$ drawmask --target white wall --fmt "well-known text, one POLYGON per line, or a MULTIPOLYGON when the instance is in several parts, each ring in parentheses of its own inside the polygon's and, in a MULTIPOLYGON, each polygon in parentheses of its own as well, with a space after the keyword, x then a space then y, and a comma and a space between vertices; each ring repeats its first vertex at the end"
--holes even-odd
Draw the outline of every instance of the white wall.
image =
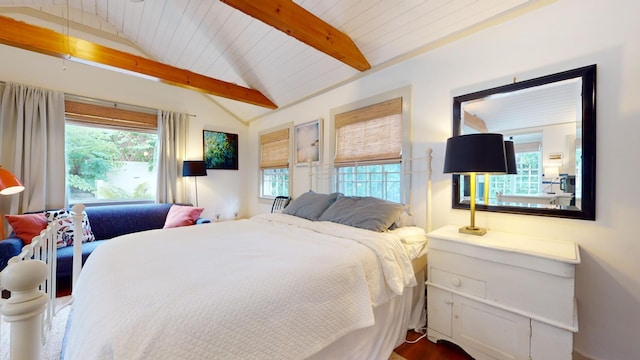
MULTIPOLYGON (((597 359, 634 359, 640 354, 640 275, 639 255, 640 239, 634 226, 640 217, 640 187, 630 185, 630 181, 639 178, 637 139, 640 133, 640 41, 639 2, 635 0, 560 0, 537 10, 389 68, 377 72, 292 107, 268 115, 250 125, 249 140, 250 166, 257 175, 257 132, 287 121, 293 121, 297 124, 322 116, 325 120, 325 145, 330 109, 393 89, 408 85, 413 87, 413 126, 414 156, 423 152, 426 147, 434 147, 433 224, 435 228, 448 224, 464 225, 468 222, 468 211, 452 210, 450 202, 451 178, 442 174, 444 142, 451 134, 451 105, 453 96, 510 83, 514 76, 522 80, 592 64, 598 64, 597 134, 597 221, 588 221, 480 212, 476 217, 477 224, 497 230, 568 239, 580 243, 582 262, 577 268, 576 293, 578 303, 580 332, 575 336, 574 347, 584 355, 597 359)), ((248 183, 252 214, 267 211, 267 204, 257 200, 258 185, 256 179, 248 183)), ((296 169, 293 181, 307 181, 303 173, 296 169)))
MULTIPOLYGON (((243 196, 248 172, 252 167, 248 166, 248 153, 242 150, 247 148, 247 126, 237 121, 202 94, 189 90, 121 73, 72 62, 11 47, 0 45, 0 81, 21 83, 88 97, 160 109, 183 112, 196 115, 190 118, 186 160, 202 159, 203 148, 202 129, 239 133, 239 170, 208 170, 208 177, 198 177, 198 204, 205 209, 203 217, 213 218, 216 212, 220 212, 223 218, 233 218, 233 213, 239 211, 241 216, 248 214, 246 198, 243 196)), ((191 197, 189 201, 195 204, 195 193, 193 178, 188 178, 191 197)))

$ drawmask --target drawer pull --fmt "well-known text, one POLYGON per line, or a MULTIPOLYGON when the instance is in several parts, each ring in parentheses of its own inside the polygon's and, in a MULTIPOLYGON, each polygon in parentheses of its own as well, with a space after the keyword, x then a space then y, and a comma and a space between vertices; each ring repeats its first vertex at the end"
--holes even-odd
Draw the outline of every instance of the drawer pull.
POLYGON ((457 277, 452 277, 450 281, 452 285, 456 287, 460 287, 462 283, 460 279, 457 277))
POLYGON ((451 300, 445 299, 444 302, 445 304, 449 305, 453 304, 453 301, 451 300))

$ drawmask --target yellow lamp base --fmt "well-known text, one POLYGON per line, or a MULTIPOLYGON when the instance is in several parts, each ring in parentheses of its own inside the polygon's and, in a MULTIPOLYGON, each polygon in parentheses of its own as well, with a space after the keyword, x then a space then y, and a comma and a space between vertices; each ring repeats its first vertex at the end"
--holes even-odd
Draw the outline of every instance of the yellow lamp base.
POLYGON ((459 227, 459 232, 462 233, 480 236, 484 235, 488 232, 486 228, 475 227, 469 226, 464 226, 460 228, 459 227))

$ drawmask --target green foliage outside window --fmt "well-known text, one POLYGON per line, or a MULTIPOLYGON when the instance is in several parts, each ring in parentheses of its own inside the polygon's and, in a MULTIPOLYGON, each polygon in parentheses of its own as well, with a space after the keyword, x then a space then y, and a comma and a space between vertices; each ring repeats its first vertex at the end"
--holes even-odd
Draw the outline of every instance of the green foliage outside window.
POLYGON ((523 152, 516 154, 517 171, 517 175, 491 175, 490 180, 489 199, 495 199, 497 193, 501 193, 505 195, 534 195, 540 193, 541 182, 540 171, 540 152, 523 152))
POLYGON ((125 162, 146 162, 149 171, 153 171, 155 150, 157 139, 156 133, 150 133, 116 130, 66 124, 65 129, 65 145, 67 173, 67 182, 72 194, 83 193, 89 193, 107 199, 119 199, 140 198, 151 199, 154 195, 150 193, 148 183, 144 181, 139 184, 132 193, 112 185, 107 182, 98 190, 97 183, 108 179, 109 174, 116 172, 123 167, 125 162))
POLYGON ((279 196, 289 196, 289 173, 288 168, 275 168, 273 169, 266 169, 262 170, 262 196, 268 196, 272 197, 279 196))

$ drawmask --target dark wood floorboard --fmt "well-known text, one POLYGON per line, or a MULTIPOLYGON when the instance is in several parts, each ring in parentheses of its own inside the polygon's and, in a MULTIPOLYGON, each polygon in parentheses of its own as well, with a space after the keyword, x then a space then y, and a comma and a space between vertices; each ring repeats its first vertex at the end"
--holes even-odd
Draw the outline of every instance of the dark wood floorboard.
MULTIPOLYGON (((474 359, 461 349, 455 345, 447 342, 440 342, 435 344, 428 340, 426 336, 414 344, 406 342, 394 350, 396 353, 408 360, 471 360, 474 359)), ((407 340, 413 341, 423 335, 410 330, 407 334, 407 340)))
POLYGON ((61 297, 69 295, 71 295, 71 278, 70 276, 68 277, 58 278, 57 281, 57 286, 56 297, 61 297))

